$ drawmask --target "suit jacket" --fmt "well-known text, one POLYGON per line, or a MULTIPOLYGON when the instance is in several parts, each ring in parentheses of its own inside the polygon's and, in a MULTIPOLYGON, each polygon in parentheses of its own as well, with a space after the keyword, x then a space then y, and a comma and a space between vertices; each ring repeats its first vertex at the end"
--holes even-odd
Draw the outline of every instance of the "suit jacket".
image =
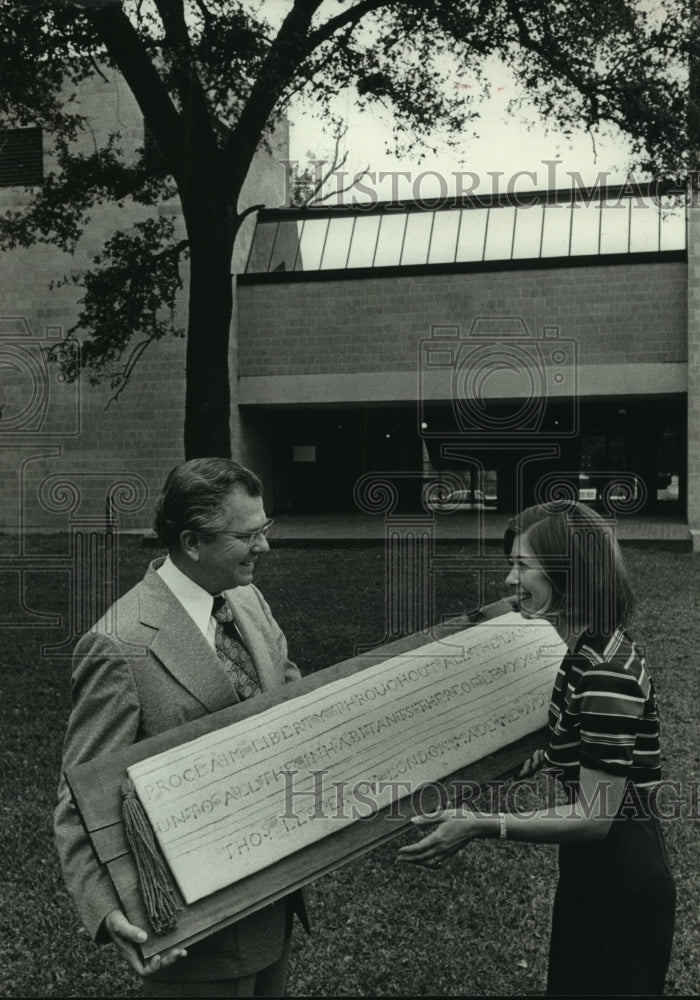
MULTIPOLYGON (((64 745, 63 770, 234 704, 239 700, 216 655, 192 619, 156 571, 162 560, 152 563, 143 581, 122 597, 78 643, 73 654, 72 709, 64 745)), ((247 976, 275 962, 282 952, 291 919, 287 901, 282 900, 188 948, 188 956, 153 978, 188 980, 208 980, 247 976)), ((88 932, 97 940, 102 940, 101 924, 108 912, 121 907, 107 872, 98 864, 62 776, 55 815, 55 837, 66 883, 88 932)), ((250 585, 226 592, 237 627, 256 666, 263 692, 299 678, 300 674, 288 657, 286 640, 257 587, 250 585)))

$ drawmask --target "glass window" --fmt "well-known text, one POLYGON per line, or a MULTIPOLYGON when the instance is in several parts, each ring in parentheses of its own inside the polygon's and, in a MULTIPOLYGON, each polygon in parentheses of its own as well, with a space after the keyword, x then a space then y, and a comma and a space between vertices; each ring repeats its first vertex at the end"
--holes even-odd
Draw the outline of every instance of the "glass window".
POLYGON ((302 224, 295 221, 280 221, 269 266, 269 271, 289 271, 294 270, 299 246, 299 230, 302 224))
POLYGON ((601 221, 600 203, 596 201, 589 203, 582 202, 576 202, 572 209, 571 248, 571 255, 598 255, 599 233, 601 221))
POLYGON ((371 267, 374 256, 379 225, 379 216, 375 215, 367 216, 357 216, 352 237, 348 267, 352 268, 371 267))
POLYGON ((277 220, 272 212, 255 229, 246 272, 322 270, 527 259, 648 252, 683 249, 686 245, 685 207, 668 198, 659 205, 652 197, 604 199, 596 195, 596 200, 483 208, 456 208, 333 215, 305 214, 302 220, 291 221, 281 212, 277 220))
POLYGON ((294 264, 294 271, 304 271, 305 266, 302 254, 302 242, 304 230, 306 224, 306 220, 301 220, 298 224, 298 244, 294 264))
POLYGON ((627 253, 629 244, 629 199, 625 198, 607 202, 603 201, 602 210, 600 248, 600 254, 627 253))
POLYGON ((456 259, 457 239, 461 210, 443 210, 435 213, 428 260, 429 264, 452 262, 456 259))
POLYGON ((374 259, 375 267, 397 265, 401 262, 401 254, 408 217, 406 213, 384 215, 380 217, 380 223, 374 259))
POLYGON ((278 223, 257 223, 246 269, 247 273, 266 273, 269 269, 270 258, 277 230, 278 223))
POLYGON ((346 269, 353 228, 354 217, 340 217, 331 219, 325 243, 321 265, 321 269, 346 269))
POLYGON ((660 250, 686 249, 686 227, 685 208, 681 205, 670 205, 667 198, 661 201, 661 227, 660 250))
POLYGON ((297 262, 297 270, 301 269, 305 271, 312 270, 319 270, 326 237, 330 222, 329 218, 306 218, 300 236, 300 253, 301 263, 297 262))
POLYGON ((401 261, 402 265, 427 264, 431 231, 435 213, 430 211, 416 211, 408 214, 407 218, 406 233, 401 261))
POLYGON ((633 199, 630 212, 630 252, 654 252, 659 250, 659 215, 658 208, 651 199, 633 199))
POLYGON ((484 260, 507 260, 511 258, 513 243, 514 230, 516 219, 516 207, 507 206, 494 209, 490 211, 484 256, 484 260))
POLYGON ((471 261, 479 261, 483 259, 484 243, 488 213, 489 209, 463 209, 461 213, 461 221, 457 251, 457 260, 466 262, 471 261))
POLYGON ((529 258, 538 258, 540 253, 540 241, 544 209, 542 205, 524 205, 518 208, 515 221, 515 237, 513 243, 513 257, 518 259, 529 258))
POLYGON ((544 217, 541 246, 541 257, 553 257, 568 256, 570 251, 571 203, 557 203, 544 206, 544 217))

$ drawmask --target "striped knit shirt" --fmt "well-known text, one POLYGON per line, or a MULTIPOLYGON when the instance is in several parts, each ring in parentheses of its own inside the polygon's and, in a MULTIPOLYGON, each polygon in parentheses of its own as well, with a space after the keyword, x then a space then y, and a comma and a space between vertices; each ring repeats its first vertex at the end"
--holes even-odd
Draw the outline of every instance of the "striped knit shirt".
POLYGON ((550 743, 545 755, 548 766, 560 772, 564 783, 577 783, 581 766, 625 777, 640 788, 653 786, 660 778, 659 722, 654 687, 641 651, 621 628, 610 637, 584 635, 573 652, 564 657, 555 682, 549 713, 550 743))

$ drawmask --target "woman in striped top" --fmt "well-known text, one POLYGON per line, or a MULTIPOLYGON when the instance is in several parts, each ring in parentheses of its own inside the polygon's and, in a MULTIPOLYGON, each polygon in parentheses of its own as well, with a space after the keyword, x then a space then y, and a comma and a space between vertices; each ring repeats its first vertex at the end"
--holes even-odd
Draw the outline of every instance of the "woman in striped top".
POLYGON ((416 824, 437 823, 436 829, 418 843, 401 849, 401 859, 435 867, 477 836, 559 844, 559 878, 553 908, 547 994, 630 995, 662 994, 674 931, 675 889, 659 824, 654 812, 654 788, 660 777, 659 725, 654 688, 643 654, 625 630, 632 610, 632 598, 619 548, 609 524, 593 510, 573 501, 559 501, 529 508, 508 524, 503 544, 512 567, 506 582, 516 588, 515 600, 523 617, 549 619, 568 647, 553 688, 549 714, 549 745, 525 764, 520 776, 527 776, 542 765, 555 771, 565 787, 568 802, 530 815, 477 813, 453 810, 436 817, 415 817, 416 824))

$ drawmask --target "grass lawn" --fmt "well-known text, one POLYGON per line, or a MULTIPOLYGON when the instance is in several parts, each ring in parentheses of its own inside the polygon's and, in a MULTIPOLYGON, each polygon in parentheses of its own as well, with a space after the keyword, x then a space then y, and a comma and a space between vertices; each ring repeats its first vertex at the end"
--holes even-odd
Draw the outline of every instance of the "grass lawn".
MULTIPOLYGON (((396 865, 394 853, 400 839, 308 887, 307 896, 314 933, 310 939, 296 928, 289 992, 301 996, 540 995, 544 989, 550 912, 556 866, 556 847, 476 842, 459 855, 448 870, 433 873, 396 865)), ((0 989, 6 997, 120 997, 138 995, 138 983, 109 947, 96 948, 82 929, 65 890, 54 851, 51 828, 63 733, 69 709, 69 657, 42 658, 40 645, 61 642, 67 634, 60 629, 12 627, 23 606, 67 614, 68 580, 65 571, 29 573, 21 594, 17 574, 0 573, 0 593, 5 629, 2 681, 2 947, 0 951, 0 989)), ((381 547, 277 548, 262 565, 257 580, 287 635, 292 656, 307 673, 352 655, 357 644, 376 645, 384 641, 384 553, 381 547)), ((625 549, 638 602, 632 633, 646 646, 660 700, 665 777, 684 782, 685 803, 689 805, 691 784, 700 782, 700 688, 697 659, 700 559, 692 554, 625 549)), ((687 818, 665 822, 666 839, 678 887, 677 929, 667 994, 700 995, 700 839, 700 823, 687 818)), ((436 588, 436 612, 453 615, 478 602, 477 580, 469 568, 470 547, 463 547, 464 566, 442 574, 436 588)), ((152 553, 142 549, 137 538, 119 540, 119 592, 138 582, 152 553)), ((31 550, 60 554, 64 539, 33 538, 31 550)), ((502 594, 504 572, 486 581, 484 597, 489 602, 502 594)), ((16 543, 4 540, 5 552, 16 543)))

